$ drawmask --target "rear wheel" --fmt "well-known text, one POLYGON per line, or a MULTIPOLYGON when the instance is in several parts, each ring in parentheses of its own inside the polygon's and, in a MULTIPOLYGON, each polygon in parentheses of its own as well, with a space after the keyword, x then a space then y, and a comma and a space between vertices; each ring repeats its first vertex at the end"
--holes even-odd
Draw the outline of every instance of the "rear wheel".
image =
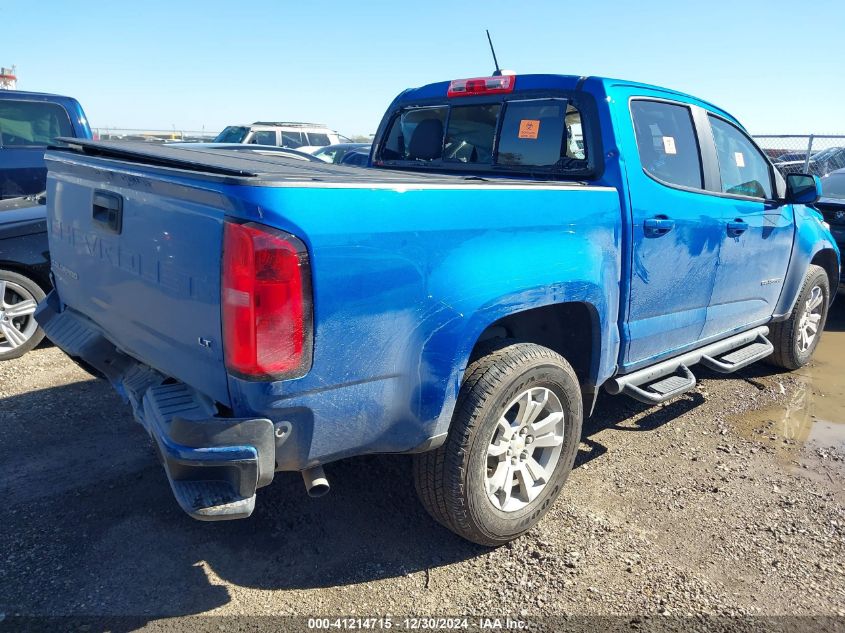
POLYGON ((467 540, 490 546, 501 545, 520 536, 536 525, 557 497, 572 468, 580 438, 582 422, 582 404, 578 381, 570 365, 559 354, 538 345, 503 341, 469 365, 459 397, 447 440, 441 448, 415 457, 415 483, 422 503, 435 519, 467 540))
POLYGON ((38 284, 26 277, 17 273, 0 269, 0 361, 19 357, 36 346, 43 339, 44 333, 35 320, 34 315, 37 305, 46 296, 38 284))
POLYGON ((818 344, 825 326, 830 300, 829 280, 824 269, 815 265, 810 265, 791 316, 785 321, 772 324, 770 339, 776 351, 769 358, 770 364, 789 370, 799 369, 809 362, 818 344))

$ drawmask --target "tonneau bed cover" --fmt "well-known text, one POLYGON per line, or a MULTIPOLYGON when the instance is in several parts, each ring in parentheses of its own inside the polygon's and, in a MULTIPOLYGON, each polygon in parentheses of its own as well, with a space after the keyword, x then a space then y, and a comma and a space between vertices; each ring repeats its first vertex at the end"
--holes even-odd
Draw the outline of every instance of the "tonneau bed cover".
MULTIPOLYGON (((515 180, 522 186, 540 185, 548 187, 556 181, 527 179, 510 176, 471 177, 439 173, 424 173, 418 171, 380 168, 372 169, 306 161, 279 155, 260 155, 224 149, 203 147, 192 148, 181 145, 153 144, 134 141, 97 141, 63 138, 64 147, 50 147, 51 152, 72 153, 187 171, 230 179, 246 184, 263 185, 278 183, 342 184, 393 183, 400 184, 457 185, 466 186, 469 181, 487 186, 506 185, 513 186, 515 180)), ((564 181, 559 184, 570 186, 580 184, 572 181, 564 181)))

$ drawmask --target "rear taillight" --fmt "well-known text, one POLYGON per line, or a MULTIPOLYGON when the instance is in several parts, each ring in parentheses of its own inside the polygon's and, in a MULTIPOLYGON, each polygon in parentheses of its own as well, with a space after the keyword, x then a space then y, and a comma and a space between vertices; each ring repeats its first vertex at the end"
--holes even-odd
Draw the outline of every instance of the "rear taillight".
POLYGON ((489 77, 454 80, 450 82, 447 92, 447 97, 451 98, 454 97, 504 93, 511 93, 514 89, 516 76, 512 75, 490 76, 489 77))
POLYGON ((307 251, 303 243, 292 235, 254 223, 243 224, 225 223, 222 268, 222 315, 224 356, 227 369, 233 374, 252 379, 277 379, 298 377, 307 372, 311 363, 312 327, 312 309, 310 289, 310 274, 307 251))

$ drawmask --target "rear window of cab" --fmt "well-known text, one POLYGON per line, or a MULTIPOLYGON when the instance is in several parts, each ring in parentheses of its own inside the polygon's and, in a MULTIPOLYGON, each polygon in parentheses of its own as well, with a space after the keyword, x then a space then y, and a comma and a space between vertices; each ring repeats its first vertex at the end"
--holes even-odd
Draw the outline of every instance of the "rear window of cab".
POLYGON ((464 168, 527 172, 543 171, 558 174, 582 174, 587 170, 590 148, 585 139, 581 112, 568 98, 512 99, 500 102, 467 105, 456 103, 406 107, 396 114, 387 128, 377 159, 381 165, 458 169, 464 168))
POLYGON ((75 135, 68 113, 61 105, 48 102, 7 99, 0 101, 0 147, 6 148, 19 147, 42 147, 51 144, 58 137, 71 137, 75 135))

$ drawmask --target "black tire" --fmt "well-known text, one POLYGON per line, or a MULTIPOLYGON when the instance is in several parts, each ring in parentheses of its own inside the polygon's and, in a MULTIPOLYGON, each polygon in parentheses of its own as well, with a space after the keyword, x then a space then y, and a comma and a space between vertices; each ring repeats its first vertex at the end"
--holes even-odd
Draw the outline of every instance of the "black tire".
POLYGON ((824 330, 830 303, 830 288, 828 276, 823 268, 810 264, 795 305, 788 319, 771 325, 770 330, 770 339, 774 347, 774 353, 766 360, 770 365, 789 370, 793 370, 803 367, 810 361, 824 330), (806 313, 808 302, 817 288, 823 296, 819 308, 820 320, 817 326, 817 333, 809 346, 802 348, 801 337, 801 323, 806 313))
POLYGON ((0 270, 0 286, 3 286, 4 296, 0 298, 0 338, 0 361, 18 358, 38 345, 45 336, 43 330, 35 322, 33 316, 11 318, 7 317, 4 311, 4 305, 7 310, 10 305, 6 299, 14 299, 13 303, 22 298, 40 303, 45 297, 45 293, 39 285, 31 279, 18 273, 6 270, 0 270), (12 347, 9 341, 3 333, 3 327, 15 327, 18 331, 25 330, 31 330, 23 342, 12 347))
MULTIPOLYGON (((460 392, 446 442, 438 449, 414 456, 415 485, 421 502, 435 520, 469 541, 487 546, 499 546, 521 536, 539 522, 559 494, 572 468, 580 441, 582 424, 582 399, 578 381, 572 368, 563 357, 549 349, 538 345, 505 340, 496 343, 468 366, 460 392), (543 394, 550 392, 555 396, 563 414, 563 439, 556 465, 547 463, 551 472, 539 494, 520 509, 508 512, 496 506, 487 493, 487 478, 491 473, 489 447, 497 436, 500 420, 517 406, 513 400, 526 392, 543 394)), ((522 478, 517 488, 528 499, 522 478)), ((508 469, 511 485, 515 476, 508 469)), ((515 438, 522 430, 510 434, 515 438)))

